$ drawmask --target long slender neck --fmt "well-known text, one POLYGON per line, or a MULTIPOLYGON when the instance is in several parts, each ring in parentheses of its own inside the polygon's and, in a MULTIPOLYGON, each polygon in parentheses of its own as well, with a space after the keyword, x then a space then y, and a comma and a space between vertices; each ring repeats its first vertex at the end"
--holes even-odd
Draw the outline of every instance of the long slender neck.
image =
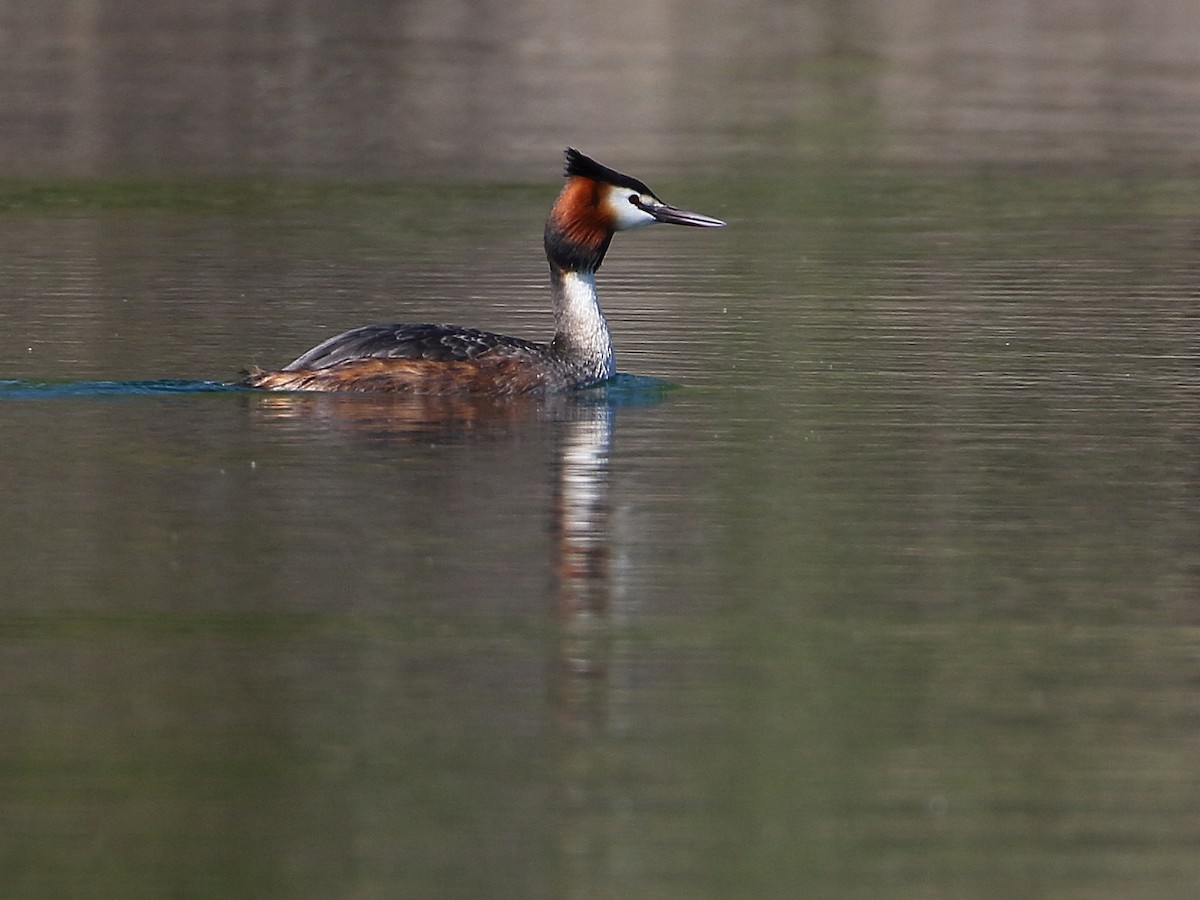
POLYGON ((602 262, 612 237, 611 227, 596 213, 595 183, 583 179, 571 179, 560 195, 547 221, 545 231, 545 247, 550 272, 555 321, 554 350, 595 380, 609 377, 616 371, 609 329, 599 304, 595 286, 595 273, 602 262))
POLYGON ((594 271, 564 270, 551 261, 551 285, 555 322, 554 349, 573 362, 588 370, 598 379, 610 377, 616 370, 609 328, 599 304, 596 292, 594 271))

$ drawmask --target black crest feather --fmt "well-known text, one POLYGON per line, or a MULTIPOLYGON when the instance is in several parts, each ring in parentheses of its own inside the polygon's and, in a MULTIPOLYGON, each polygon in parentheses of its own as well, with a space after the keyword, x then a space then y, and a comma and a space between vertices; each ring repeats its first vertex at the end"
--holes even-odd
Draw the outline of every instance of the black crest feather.
POLYGON ((653 192, 641 181, 604 166, 573 148, 568 147, 565 151, 565 177, 577 176, 616 186, 623 187, 653 196, 653 192))

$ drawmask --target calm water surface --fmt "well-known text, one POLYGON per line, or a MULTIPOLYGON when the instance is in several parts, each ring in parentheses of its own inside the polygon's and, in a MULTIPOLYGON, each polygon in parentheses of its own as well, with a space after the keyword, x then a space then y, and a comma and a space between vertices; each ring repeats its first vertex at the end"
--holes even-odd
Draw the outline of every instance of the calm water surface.
MULTIPOLYGON (((455 321, 536 337, 550 326, 540 226, 557 187, 557 145, 538 166, 515 144, 498 176, 379 170, 381 147, 324 148, 262 177, 279 148, 248 151, 243 176, 195 178, 194 168, 228 170, 235 149, 163 151, 185 174, 159 181, 126 177, 163 123, 155 116, 94 181, 23 177, 0 186, 0 464, 6 509, 0 535, 0 880, 19 897, 1191 897, 1199 880, 1197 681, 1200 677, 1200 380, 1196 363, 1200 181, 1176 160, 1194 67, 1129 65, 1114 120, 1085 93, 1044 94, 1045 82, 1092 83, 1078 46, 1057 69, 1027 45, 963 59, 851 16, 832 56, 801 49, 788 78, 751 53, 753 26, 773 34, 766 5, 707 52, 740 63, 742 105, 710 81, 689 82, 689 98, 724 97, 713 117, 663 129, 672 148, 707 128, 705 149, 664 162, 651 142, 633 143, 645 178, 669 200, 731 221, 722 232, 662 228, 618 236, 598 280, 626 378, 577 396, 508 402, 271 395, 222 388, 244 365, 279 365, 335 331, 373 321, 455 321), (1032 82, 1021 131, 1006 96, 926 96, 945 68, 982 74, 1016 55, 1032 82), (1063 166, 1073 147, 1116 148, 1131 133, 1162 151, 1063 166), (897 98, 884 123, 867 124, 858 105, 864 83, 897 98), (1046 104, 1079 113, 1047 125, 1046 104), (813 145, 786 124, 821 126, 813 145)), ((510 70, 461 36, 411 63, 431 66, 475 46, 487 75, 510 70)), ((87 124, 122 134, 129 98, 87 124)), ((401 136, 425 159, 437 142, 401 136)), ((517 110, 525 127, 554 116, 517 110)), ((946 40, 972 45, 973 25, 946 40)))

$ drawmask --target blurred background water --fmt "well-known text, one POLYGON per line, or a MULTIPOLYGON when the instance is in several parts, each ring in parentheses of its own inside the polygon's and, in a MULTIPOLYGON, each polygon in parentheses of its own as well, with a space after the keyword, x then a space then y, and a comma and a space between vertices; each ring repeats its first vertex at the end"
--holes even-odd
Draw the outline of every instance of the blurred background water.
POLYGON ((550 3, 53 1, 0 7, 0 596, 0 882, 16 897, 1191 897, 1200 878, 1198 682, 1200 678, 1197 298, 1200 293, 1200 8, 1185 2, 550 3), (604 391, 517 402, 266 395, 219 388, 246 365, 279 365, 336 331, 377 321, 453 321, 538 338, 551 328, 541 233, 568 143, 646 181, 669 201, 730 221, 722 232, 658 229, 618 236, 598 280, 624 377, 604 391))

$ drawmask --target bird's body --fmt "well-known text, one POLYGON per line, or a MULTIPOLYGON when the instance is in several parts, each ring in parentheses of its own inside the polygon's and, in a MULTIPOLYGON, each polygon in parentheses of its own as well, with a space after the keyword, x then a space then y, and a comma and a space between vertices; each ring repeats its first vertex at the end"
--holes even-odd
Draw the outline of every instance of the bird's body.
POLYGON ((596 294, 595 276, 615 232, 658 222, 707 227, 724 225, 722 221, 671 207, 659 200, 643 183, 601 165, 574 150, 567 149, 566 184, 551 210, 545 229, 545 247, 550 269, 556 333, 549 343, 536 342, 472 328, 432 324, 373 325, 354 329, 324 341, 279 370, 250 372, 241 383, 247 387, 290 391, 358 391, 442 394, 461 392, 503 395, 571 390, 600 382, 616 373, 610 333, 596 294))
POLYGON ((454 392, 513 393, 569 389, 579 378, 578 366, 554 353, 552 346, 486 331, 450 325, 426 324, 370 325, 341 334, 317 346, 280 371, 252 373, 247 380, 252 386, 278 390, 346 390, 441 394, 454 392))

